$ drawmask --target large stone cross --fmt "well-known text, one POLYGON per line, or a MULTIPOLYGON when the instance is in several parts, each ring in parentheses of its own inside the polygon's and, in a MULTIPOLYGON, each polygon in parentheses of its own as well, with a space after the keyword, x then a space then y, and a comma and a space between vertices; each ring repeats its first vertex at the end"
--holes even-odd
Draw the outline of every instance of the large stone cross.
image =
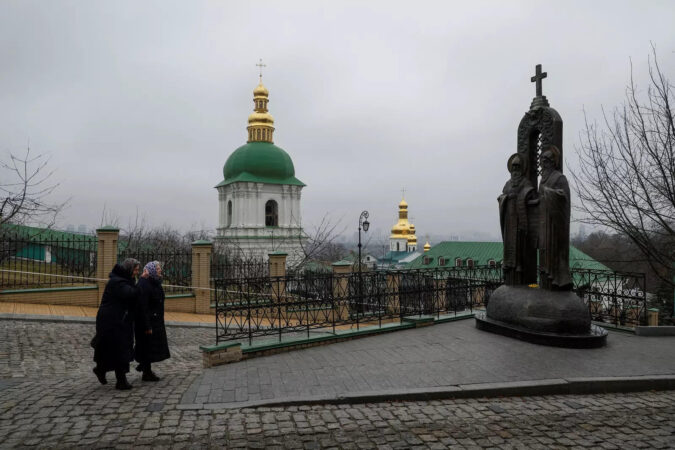
POLYGON ((545 72, 542 73, 541 68, 541 64, 537 64, 536 67, 536 72, 535 76, 531 77, 531 82, 536 82, 536 96, 538 97, 542 96, 542 80, 547 77, 547 73, 545 72))

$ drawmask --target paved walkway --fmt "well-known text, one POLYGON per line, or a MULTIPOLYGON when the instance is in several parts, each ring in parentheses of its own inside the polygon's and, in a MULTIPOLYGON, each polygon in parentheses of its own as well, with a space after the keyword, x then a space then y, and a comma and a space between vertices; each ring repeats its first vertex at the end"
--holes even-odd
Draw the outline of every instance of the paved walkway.
MULTIPOLYGON (((56 319, 95 319, 98 309, 97 307, 93 307, 61 305, 36 304, 12 302, 0 302, 0 318, 6 318, 17 317, 30 318, 33 316, 56 319)), ((178 312, 165 312, 165 320, 170 323, 203 323, 211 325, 215 324, 215 318, 213 314, 198 314, 178 312)))
POLYGON ((213 341, 213 330, 199 327, 172 327, 168 329, 172 360, 154 365, 162 380, 157 383, 143 383, 135 372, 129 377, 134 387, 131 391, 116 391, 111 384, 100 386, 91 372, 93 324, 0 320, 0 448, 30 447, 51 448, 139 448, 155 446, 182 448, 505 448, 675 448, 675 391, 613 394, 403 401, 331 405, 300 405, 248 408, 218 406, 184 410, 183 400, 195 385, 204 383, 206 373, 250 377, 276 371, 290 392, 307 392, 302 382, 319 378, 312 386, 322 386, 319 379, 344 376, 333 372, 328 361, 334 354, 346 358, 343 367, 361 375, 353 378, 353 390, 344 378, 341 386, 355 393, 400 381, 405 389, 435 385, 478 374, 475 383, 505 377, 516 380, 522 371, 571 376, 590 369, 602 375, 614 368, 624 375, 636 373, 673 373, 673 338, 646 338, 609 333, 610 346, 603 350, 572 350, 543 348, 476 331, 468 320, 251 360, 203 371, 198 346, 213 341), (416 364, 416 374, 401 369, 408 364, 416 364), (633 363, 620 363, 636 357, 641 359, 633 363))
POLYGON ((436 395, 459 390, 507 388, 509 384, 526 385, 553 385, 604 377, 675 376, 675 337, 650 338, 615 332, 610 333, 607 346, 599 349, 568 349, 541 346, 477 330, 473 320, 462 320, 297 351, 247 360, 206 370, 190 387, 182 398, 183 407, 234 407, 285 404, 294 402, 330 401, 346 397, 356 402, 361 396, 368 400, 436 395), (506 383, 494 387, 493 383, 506 383))

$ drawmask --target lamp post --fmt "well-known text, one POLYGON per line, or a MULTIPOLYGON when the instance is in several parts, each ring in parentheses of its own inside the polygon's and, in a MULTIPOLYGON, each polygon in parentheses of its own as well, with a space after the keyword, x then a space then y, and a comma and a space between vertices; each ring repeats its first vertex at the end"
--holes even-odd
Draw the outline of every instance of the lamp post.
POLYGON ((365 232, 367 232, 369 228, 369 224, 368 219, 369 215, 368 211, 364 210, 361 214, 359 218, 358 237, 358 264, 359 286, 359 304, 358 311, 362 313, 363 307, 362 282, 362 263, 361 250, 362 246, 361 239, 361 228, 365 232))

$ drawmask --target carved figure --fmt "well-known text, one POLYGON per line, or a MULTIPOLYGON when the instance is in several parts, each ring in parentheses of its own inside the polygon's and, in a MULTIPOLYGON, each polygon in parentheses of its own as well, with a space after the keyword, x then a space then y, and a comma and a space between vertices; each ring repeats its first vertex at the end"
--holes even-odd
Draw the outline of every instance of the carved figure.
POLYGON ((501 229, 504 246, 503 270, 506 285, 519 285, 536 283, 536 241, 529 230, 533 219, 533 208, 539 201, 536 197, 535 189, 529 179, 525 176, 527 164, 527 160, 517 153, 509 158, 507 166, 511 176, 510 180, 506 182, 502 194, 498 197, 501 229))
POLYGON ((538 191, 540 202, 539 254, 540 287, 549 290, 571 290, 573 285, 569 269, 569 248, 570 204, 570 192, 567 179, 560 171, 560 153, 556 146, 550 146, 540 154, 541 178, 538 191))

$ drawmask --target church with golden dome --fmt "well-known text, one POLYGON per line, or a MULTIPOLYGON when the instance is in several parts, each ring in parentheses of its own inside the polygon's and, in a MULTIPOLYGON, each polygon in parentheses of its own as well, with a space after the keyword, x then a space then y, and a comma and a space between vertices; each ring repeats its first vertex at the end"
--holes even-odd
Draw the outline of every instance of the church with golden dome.
POLYGON ((274 119, 268 110, 269 90, 263 85, 261 72, 259 83, 253 91, 254 112, 249 115, 247 129, 248 141, 230 154, 223 168, 223 180, 216 186, 219 202, 219 224, 217 228, 217 241, 239 251, 241 257, 266 257, 273 252, 286 252, 290 262, 301 260, 304 256, 303 247, 306 238, 301 225, 301 190, 306 185, 296 178, 293 161, 287 152, 274 144, 274 119))
POLYGON ((408 221, 408 204, 403 198, 398 206, 399 210, 398 215, 398 221, 392 228, 390 238, 390 251, 395 252, 405 252, 412 253, 417 251, 417 238, 415 234, 415 225, 408 221))

